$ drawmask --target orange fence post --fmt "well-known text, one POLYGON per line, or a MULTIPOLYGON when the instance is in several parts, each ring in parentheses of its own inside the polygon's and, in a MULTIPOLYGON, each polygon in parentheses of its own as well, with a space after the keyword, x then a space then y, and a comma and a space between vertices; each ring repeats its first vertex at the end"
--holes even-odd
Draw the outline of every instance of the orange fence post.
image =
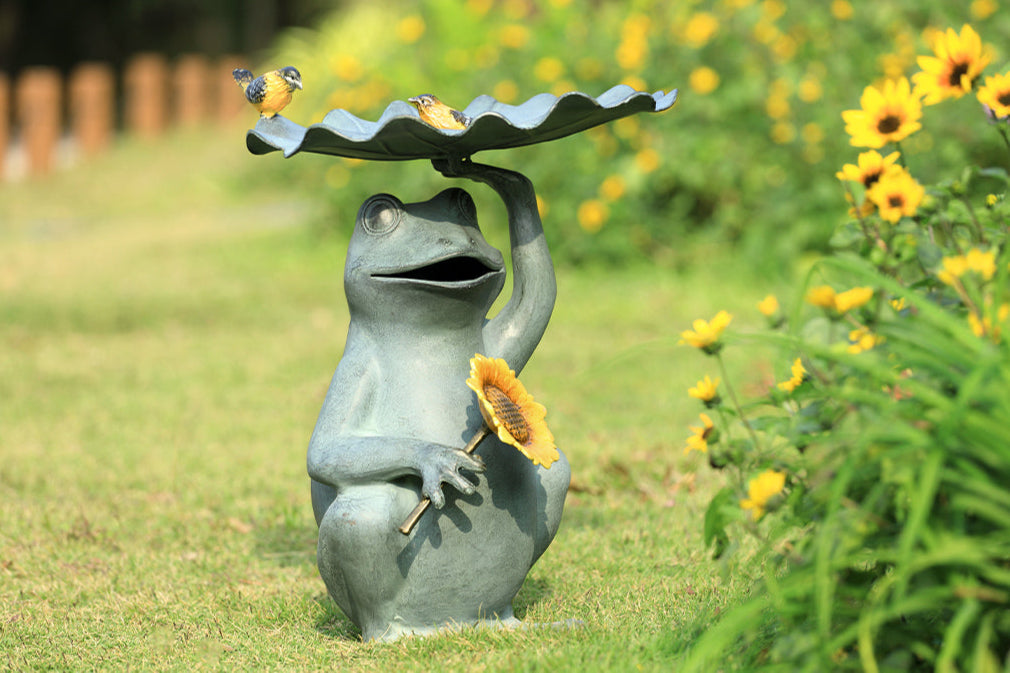
POLYGON ((28 159, 29 173, 40 175, 47 173, 52 169, 57 144, 61 131, 61 78, 56 69, 44 67, 34 67, 25 70, 19 78, 15 94, 17 101, 17 117, 28 159))
MULTIPOLYGON (((236 55, 222 57, 216 66, 214 78, 215 82, 217 117, 220 123, 231 123, 244 111, 249 107, 240 88, 232 77, 232 71, 236 68, 247 67, 246 59, 236 55)), ((256 116, 252 115, 250 123, 255 123, 256 116)))
POLYGON ((184 55, 179 58, 173 73, 172 89, 173 93, 172 108, 174 112, 174 122, 183 126, 194 126, 208 118, 212 104, 211 95, 213 83, 210 78, 209 66, 206 59, 199 55, 184 55))
POLYGON ((114 126, 115 112, 115 88, 113 71, 109 65, 100 63, 84 63, 75 68, 71 75, 69 84, 70 114, 72 121, 72 132, 84 156, 92 156, 104 150, 110 142, 114 126))
POLYGON ((9 133, 11 113, 11 109, 9 87, 9 77, 4 73, 0 71, 0 180, 4 177, 5 162, 9 146, 9 133))
POLYGON ((165 128, 167 121, 167 103, 169 99, 169 88, 168 68, 165 58, 161 55, 150 53, 142 53, 133 57, 128 64, 124 73, 125 87, 125 114, 128 130, 146 138, 152 138, 160 134, 165 128))

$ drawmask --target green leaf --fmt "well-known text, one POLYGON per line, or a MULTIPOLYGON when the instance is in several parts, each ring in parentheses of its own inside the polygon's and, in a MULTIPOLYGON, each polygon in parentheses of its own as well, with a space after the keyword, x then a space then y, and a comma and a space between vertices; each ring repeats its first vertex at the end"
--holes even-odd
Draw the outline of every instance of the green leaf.
POLYGON ((704 539, 706 547, 714 545, 713 558, 719 558, 725 551, 729 543, 729 539, 726 529, 729 523, 739 518, 740 511, 736 499, 736 494, 731 487, 726 487, 717 493, 710 502, 704 518, 704 539))

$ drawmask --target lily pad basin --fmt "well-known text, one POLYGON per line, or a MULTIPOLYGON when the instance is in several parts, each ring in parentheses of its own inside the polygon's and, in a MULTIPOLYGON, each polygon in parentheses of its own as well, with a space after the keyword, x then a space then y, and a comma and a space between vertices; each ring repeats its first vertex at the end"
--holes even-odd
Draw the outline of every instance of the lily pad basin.
POLYGON ((436 128, 421 120, 416 109, 404 100, 391 102, 376 122, 363 120, 341 108, 330 111, 320 123, 304 127, 280 115, 262 119, 247 134, 247 147, 254 154, 264 154, 281 150, 286 158, 302 151, 353 158, 390 161, 424 159, 466 158, 479 151, 517 147, 559 139, 620 118, 643 112, 659 112, 670 108, 676 101, 678 91, 649 93, 636 90, 626 85, 617 85, 595 98, 580 92, 571 92, 558 96, 548 93, 539 94, 517 106, 500 102, 488 95, 477 96, 463 111, 471 120, 467 128, 458 130, 436 128))

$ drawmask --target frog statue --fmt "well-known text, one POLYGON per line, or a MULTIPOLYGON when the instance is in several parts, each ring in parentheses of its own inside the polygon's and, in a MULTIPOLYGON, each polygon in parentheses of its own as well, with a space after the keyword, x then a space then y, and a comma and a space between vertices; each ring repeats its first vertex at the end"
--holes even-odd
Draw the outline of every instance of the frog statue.
POLYGON ((363 640, 392 640, 408 634, 428 634, 465 625, 519 626, 511 604, 531 567, 557 534, 571 471, 563 452, 550 469, 535 465, 491 433, 471 456, 460 449, 483 425, 475 394, 465 384, 473 355, 501 358, 518 373, 528 361, 548 325, 556 294, 554 271, 530 181, 519 173, 463 160, 435 160, 435 167, 447 177, 462 177, 489 185, 505 202, 509 226, 514 289, 508 301, 492 319, 486 316, 504 286, 506 272, 502 254, 485 240, 477 224, 474 202, 466 191, 453 187, 424 202, 406 204, 387 194, 374 195, 361 206, 347 252, 344 283, 351 318, 344 351, 331 383, 307 451, 313 508, 319 531, 317 558, 319 571, 332 598, 361 630, 363 640), (408 536, 397 529, 423 496, 433 504, 408 536))

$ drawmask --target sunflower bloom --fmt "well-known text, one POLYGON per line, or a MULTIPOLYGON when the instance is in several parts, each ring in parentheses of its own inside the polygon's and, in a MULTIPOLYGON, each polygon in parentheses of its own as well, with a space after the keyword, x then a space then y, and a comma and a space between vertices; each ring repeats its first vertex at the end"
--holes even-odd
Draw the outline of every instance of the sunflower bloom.
POLYGON ((758 520, 764 515, 770 500, 781 493, 785 486, 785 473, 772 470, 767 470, 750 480, 748 486, 748 498, 739 501, 741 508, 750 511, 754 521, 758 520))
POLYGON ((711 355, 716 353, 720 350, 722 345, 719 339, 722 333, 732 320, 732 315, 721 309, 711 321, 706 321, 702 319, 696 319, 692 325, 692 330, 682 331, 680 344, 687 344, 700 349, 711 355))
POLYGON ((488 427, 504 443, 515 447, 534 464, 549 468, 560 456, 554 442, 554 437, 545 423, 546 409, 534 400, 502 358, 493 359, 477 354, 471 359, 470 377, 465 382, 477 395, 481 413, 488 427))
POLYGON ((879 180, 888 167, 895 164, 899 156, 899 152, 893 152, 885 156, 874 150, 869 150, 858 155, 856 164, 845 164, 840 172, 835 173, 839 180, 861 183, 867 189, 879 180))
POLYGON ((917 95, 913 94, 908 78, 902 78, 898 80, 887 80, 882 90, 871 86, 866 87, 860 99, 861 109, 843 111, 842 116, 846 126, 845 130, 851 136, 849 144, 859 147, 879 148, 890 142, 898 142, 921 128, 919 120, 922 116, 921 103, 917 95))
POLYGON ((1001 118, 1010 116, 1010 72, 1002 74, 987 77, 983 85, 978 91, 977 98, 983 105, 987 106, 995 118, 1001 118))
POLYGON ((712 379, 707 375, 697 382, 695 386, 688 389, 688 393, 690 397, 700 400, 707 406, 713 406, 719 403, 718 386, 720 382, 720 378, 712 379))
POLYGON ((934 56, 918 56, 917 61, 922 71, 913 75, 916 91, 923 99, 923 104, 930 105, 949 98, 958 98, 972 90, 973 85, 992 58, 989 48, 983 45, 979 36, 969 25, 965 24, 959 34, 949 27, 945 33, 937 33, 933 46, 934 56))
POLYGON ((692 431, 692 435, 686 440, 684 451, 685 456, 693 450, 703 453, 707 453, 708 449, 708 441, 715 441, 715 431, 714 424, 711 419, 707 414, 702 413, 699 417, 702 422, 702 427, 689 426, 692 431))
POLYGON ((892 166, 886 170, 877 182, 873 184, 867 193, 868 198, 875 204, 882 219, 894 223, 898 222, 903 216, 914 216, 925 194, 925 189, 903 168, 899 166, 892 166))
POLYGON ((777 387, 781 390, 787 393, 792 393, 798 386, 802 384, 805 379, 807 373, 802 363, 801 358, 796 358, 791 367, 791 376, 788 380, 778 383, 777 387))

